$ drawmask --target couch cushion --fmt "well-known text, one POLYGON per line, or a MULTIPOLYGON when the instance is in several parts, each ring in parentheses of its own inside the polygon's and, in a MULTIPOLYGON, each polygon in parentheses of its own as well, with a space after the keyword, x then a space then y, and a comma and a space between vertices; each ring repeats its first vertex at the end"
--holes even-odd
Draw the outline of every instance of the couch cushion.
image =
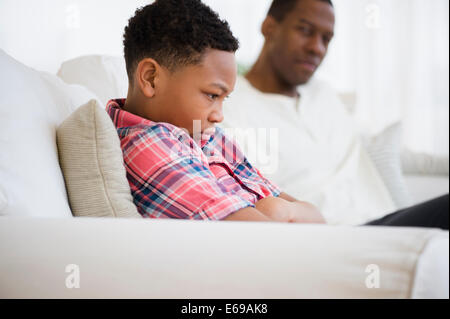
POLYGON ((61 167, 64 175, 72 211, 75 216, 90 217, 141 217, 134 204, 127 179, 119 137, 109 116, 96 100, 92 100, 78 109, 57 128, 57 142, 61 167))
POLYGON ((404 208, 412 204, 412 200, 408 190, 406 182, 403 174, 401 158, 402 148, 402 128, 401 123, 394 123, 376 136, 369 138, 365 138, 366 148, 370 156, 385 184, 395 204, 397 209, 404 208))
POLYGON ((56 142, 56 127, 74 110, 94 97, 82 86, 69 86, 56 76, 36 71, 24 65, 7 55, 4 51, 0 50, 0 85, 2 89, 0 97, 0 150, 0 190, 3 194, 0 200, 0 215, 4 215, 44 217, 72 217, 68 202, 63 177, 59 166, 56 142))
POLYGON ((67 83, 72 84, 78 84, 85 87, 98 96, 101 102, 106 105, 109 100, 113 98, 122 98, 127 96, 128 86, 128 79, 126 71, 125 61, 123 57, 102 55, 92 55, 79 57, 65 62, 61 65, 57 75, 67 83))
POLYGON ((7 204, 7 199, 5 194, 0 188, 0 212, 4 209, 6 208, 7 204))
POLYGON ((218 299, 349 298, 449 298, 449 238, 448 231, 420 228, 372 227, 351 227, 299 224, 227 222, 199 222, 183 220, 159 220, 79 218, 70 220, 5 218, 0 225, 0 298, 173 298, 190 299, 214 298, 218 299), (81 284, 79 289, 67 289, 64 283, 64 268, 73 263, 80 267, 81 284))

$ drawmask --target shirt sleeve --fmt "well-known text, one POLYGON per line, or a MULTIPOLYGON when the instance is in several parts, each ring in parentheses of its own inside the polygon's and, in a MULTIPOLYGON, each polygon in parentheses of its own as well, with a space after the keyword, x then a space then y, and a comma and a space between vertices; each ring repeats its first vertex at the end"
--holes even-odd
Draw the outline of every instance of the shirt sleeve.
POLYGON ((263 176, 259 170, 255 167, 252 167, 253 169, 259 177, 265 184, 272 194, 272 196, 277 197, 281 194, 282 190, 275 184, 263 176))
POLYGON ((181 142, 168 130, 159 129, 155 130, 146 130, 131 134, 122 140, 122 146, 127 174, 133 197, 139 211, 145 217, 202 220, 221 220, 241 209, 255 206, 249 201, 244 199, 222 185, 216 178, 202 159, 200 152, 194 148, 181 142))
POLYGON ((220 150, 218 153, 224 154, 225 158, 230 160, 224 160, 224 162, 228 162, 231 166, 233 171, 243 184, 244 184, 250 189, 257 193, 260 199, 270 196, 277 197, 281 194, 281 189, 276 185, 263 176, 259 170, 249 162, 243 151, 242 151, 235 138, 231 138, 219 127, 216 131, 216 150, 220 150))

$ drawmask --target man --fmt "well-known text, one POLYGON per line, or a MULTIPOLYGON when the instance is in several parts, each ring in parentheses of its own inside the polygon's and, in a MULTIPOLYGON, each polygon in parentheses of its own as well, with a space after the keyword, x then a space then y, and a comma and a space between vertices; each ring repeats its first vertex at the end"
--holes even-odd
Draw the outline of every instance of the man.
POLYGON ((333 5, 330 0, 274 0, 261 29, 265 42, 257 61, 246 75, 238 78, 234 92, 225 105, 223 126, 230 133, 235 135, 251 161, 271 180, 292 196, 317 205, 329 224, 360 224, 385 215, 396 208, 390 195, 381 177, 363 146, 353 121, 334 91, 325 84, 313 79, 313 75, 325 57, 329 44, 333 37, 335 20, 333 5), (272 130, 267 133, 276 137, 269 142, 266 136, 254 132, 250 139, 251 129, 276 128, 275 134, 272 130), (265 150, 270 153, 270 160, 261 155, 265 150), (251 152, 254 143, 258 150, 251 152))

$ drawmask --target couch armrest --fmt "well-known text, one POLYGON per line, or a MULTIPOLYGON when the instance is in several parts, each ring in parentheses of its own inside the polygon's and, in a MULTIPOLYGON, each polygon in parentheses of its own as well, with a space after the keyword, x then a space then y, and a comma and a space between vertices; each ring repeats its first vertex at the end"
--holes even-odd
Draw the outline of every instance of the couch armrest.
POLYGON ((438 197, 449 193, 449 175, 437 175, 411 174, 404 176, 407 187, 412 201, 411 205, 419 204, 438 197))
POLYGON ((449 156, 441 156, 424 153, 415 152, 408 150, 403 150, 401 155, 402 167, 404 173, 410 175, 434 175, 449 176, 449 156))
MULTIPOLYGON (((439 237, 448 242, 448 232, 431 229, 303 225, 295 224, 230 222, 203 222, 159 220, 92 219, 88 218, 44 219, 2 217, 0 221, 0 298, 292 298, 408 298, 412 296, 416 266, 425 247, 431 239, 439 237), (80 288, 66 288, 66 279, 76 273, 66 272, 66 266, 76 264, 79 270, 80 288), (378 274, 370 265, 378 267, 380 276, 379 288, 367 288, 366 282, 378 274)), ((448 298, 448 272, 445 290, 448 298)), ((448 270, 448 254, 445 266, 448 270)))

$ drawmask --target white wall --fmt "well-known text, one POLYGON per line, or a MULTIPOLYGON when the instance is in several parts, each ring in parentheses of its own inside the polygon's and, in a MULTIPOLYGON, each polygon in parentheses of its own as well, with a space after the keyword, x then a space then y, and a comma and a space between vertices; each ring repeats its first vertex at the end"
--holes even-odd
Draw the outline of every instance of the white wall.
MULTIPOLYGON (((122 35, 128 20, 133 14, 136 8, 152 2, 148 0, 0 0, 0 47, 15 58, 28 65, 40 70, 56 73, 61 62, 80 55, 93 54, 100 54, 121 55, 123 51, 122 44, 122 35)), ((241 49, 238 53, 239 61, 249 64, 253 61, 262 44, 263 39, 259 32, 259 23, 263 20, 271 0, 207 0, 203 1, 220 13, 221 17, 229 22, 233 31, 241 41, 241 49)))
MULTIPOLYGON (((330 47, 328 56, 318 72, 318 76, 326 79, 340 91, 357 93, 357 118, 361 125, 372 134, 396 120, 403 120, 405 125, 405 143, 410 149, 448 155, 449 151, 449 78, 449 20, 449 0, 334 0, 337 19, 336 36, 330 47)), ((124 28, 137 7, 149 4, 151 0, 0 0, 0 48, 20 61, 39 70, 55 73, 62 62, 81 55, 94 54, 122 55, 122 37, 124 28)), ((250 65, 256 58, 263 43, 259 28, 272 0, 203 0, 230 23, 231 28, 242 44, 237 56, 238 62, 250 65)))
POLYGON ((139 0, 128 1, 122 0, 0 0, 0 47, 15 58, 24 63, 37 69, 55 73, 62 61, 81 55, 92 54, 101 54, 122 55, 122 37, 124 28, 137 7, 147 4, 149 1, 139 0))

